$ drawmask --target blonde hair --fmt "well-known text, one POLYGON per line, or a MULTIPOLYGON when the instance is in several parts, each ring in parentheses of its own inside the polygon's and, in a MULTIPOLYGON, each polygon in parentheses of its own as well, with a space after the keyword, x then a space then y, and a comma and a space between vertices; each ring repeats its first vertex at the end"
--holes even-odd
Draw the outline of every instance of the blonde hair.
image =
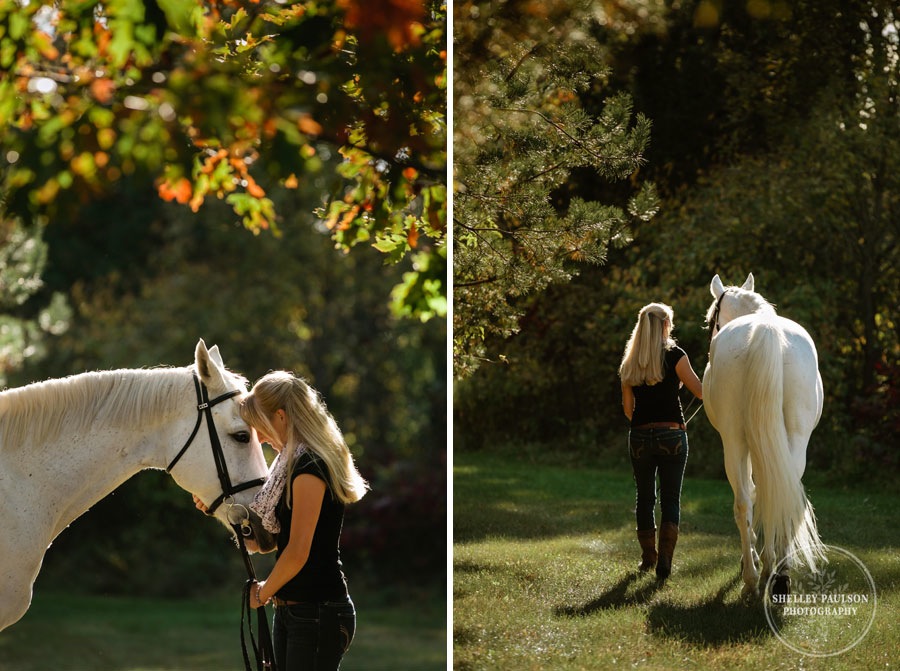
POLYGON ((664 364, 666 351, 676 344, 675 340, 669 335, 674 328, 674 310, 664 303, 652 303, 645 306, 640 310, 637 322, 626 345, 624 354, 619 369, 619 373, 622 383, 630 386, 653 385, 661 381, 665 376, 664 364), (665 329, 668 321, 668 331, 665 329))
MULTIPOLYGON (((318 392, 301 379, 286 371, 276 371, 269 373, 258 380, 249 394, 244 397, 241 406, 241 416, 249 424, 273 440, 279 439, 271 421, 277 410, 284 409, 287 420, 287 433, 284 445, 279 445, 282 458, 287 458, 287 472, 291 474, 295 462, 302 449, 307 449, 321 459, 327 467, 330 488, 335 498, 344 504, 356 502, 363 497, 369 487, 356 468, 352 456, 341 432, 318 392)), ((285 494, 287 505, 291 505, 291 478, 287 477, 285 494)))

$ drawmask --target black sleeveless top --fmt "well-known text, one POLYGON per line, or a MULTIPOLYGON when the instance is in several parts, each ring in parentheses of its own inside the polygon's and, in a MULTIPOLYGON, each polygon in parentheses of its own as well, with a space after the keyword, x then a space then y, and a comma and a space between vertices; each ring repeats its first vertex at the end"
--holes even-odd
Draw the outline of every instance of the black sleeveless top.
MULTIPOLYGON (((339 542, 345 506, 332 496, 326 463, 307 449, 297 458, 290 476, 292 488, 294 479, 302 474, 311 474, 327 483, 322 504, 306 564, 296 575, 278 590, 277 596, 285 600, 311 602, 340 601, 346 598, 348 593, 345 577, 342 571, 339 542)), ((282 528, 278 535, 276 557, 280 556, 290 540, 291 515, 293 508, 288 508, 283 495, 275 511, 282 528)))
POLYGON ((676 371, 676 364, 686 355, 685 351, 676 345, 674 345, 665 352, 663 380, 653 385, 644 384, 633 387, 635 405, 631 423, 632 428, 646 424, 666 422, 671 423, 684 424, 684 417, 678 392, 680 387, 680 380, 676 371))

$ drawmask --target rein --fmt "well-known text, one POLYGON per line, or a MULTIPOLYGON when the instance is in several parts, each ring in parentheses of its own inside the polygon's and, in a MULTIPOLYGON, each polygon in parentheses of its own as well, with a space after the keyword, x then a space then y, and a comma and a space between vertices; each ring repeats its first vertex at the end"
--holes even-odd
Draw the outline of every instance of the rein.
POLYGON ((258 642, 253 633, 251 608, 250 604, 252 587, 257 580, 253 565, 246 547, 241 528, 237 525, 233 525, 248 577, 243 588, 241 610, 241 649, 246 671, 252 671, 245 638, 245 615, 246 617, 246 628, 249 633, 250 642, 256 661, 257 671, 277 671, 268 619, 265 605, 256 609, 257 619, 258 642))
MULTIPOLYGON (((694 412, 685 422, 685 426, 687 426, 701 410, 703 406, 703 402, 701 400, 698 408, 694 412)), ((689 411, 691 407, 697 399, 696 397, 693 397, 689 403, 687 407, 684 412, 689 411)))
MULTIPOLYGON (((229 507, 244 507, 233 502, 233 494, 264 484, 266 478, 259 478, 232 485, 222 447, 213 421, 212 408, 222 402, 240 394, 241 390, 232 390, 210 400, 206 386, 194 370, 193 379, 197 396, 197 418, 194 428, 186 442, 166 468, 166 473, 170 473, 188 449, 197 435, 204 417, 207 424, 213 456, 222 491, 221 495, 207 508, 207 514, 212 515, 221 504, 230 498, 229 507)), ((248 577, 243 589, 241 609, 241 647, 246 671, 252 671, 245 638, 245 613, 251 646, 257 663, 257 671, 276 671, 271 637, 265 606, 257 609, 257 625, 259 641, 254 637, 250 611, 250 591, 257 578, 243 537, 251 535, 249 512, 244 508, 245 514, 238 523, 233 523, 229 513, 228 520, 234 530, 248 577)))

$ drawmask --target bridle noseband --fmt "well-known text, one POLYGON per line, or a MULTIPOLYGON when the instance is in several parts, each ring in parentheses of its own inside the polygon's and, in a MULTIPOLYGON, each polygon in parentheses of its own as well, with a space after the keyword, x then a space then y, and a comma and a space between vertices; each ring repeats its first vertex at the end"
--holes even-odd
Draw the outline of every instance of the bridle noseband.
MULTIPOLYGON (((206 386, 199 378, 196 372, 193 372, 193 379, 197 396, 197 408, 198 414, 194 429, 184 445, 167 467, 165 473, 170 473, 192 443, 198 432, 204 416, 206 417, 212 451, 218 477, 220 481, 222 493, 207 509, 207 514, 213 515, 219 506, 227 499, 237 493, 265 483, 265 478, 258 478, 235 485, 231 483, 223 450, 218 437, 212 414, 212 407, 243 392, 239 390, 232 390, 210 400, 206 386)), ((245 522, 250 522, 248 514, 245 522)), ((244 520, 240 525, 244 527, 244 520)))

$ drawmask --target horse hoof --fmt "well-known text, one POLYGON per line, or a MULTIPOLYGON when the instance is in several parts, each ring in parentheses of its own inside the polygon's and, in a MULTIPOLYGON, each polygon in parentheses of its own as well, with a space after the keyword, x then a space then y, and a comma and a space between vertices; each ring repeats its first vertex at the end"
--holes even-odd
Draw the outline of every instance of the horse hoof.
POLYGON ((778 595, 789 595, 791 592, 791 583, 790 576, 780 574, 774 576, 771 581, 770 591, 773 596, 778 595))
POLYGON ((741 592, 741 599, 747 603, 751 603, 759 599, 759 594, 757 587, 745 584, 741 592))

